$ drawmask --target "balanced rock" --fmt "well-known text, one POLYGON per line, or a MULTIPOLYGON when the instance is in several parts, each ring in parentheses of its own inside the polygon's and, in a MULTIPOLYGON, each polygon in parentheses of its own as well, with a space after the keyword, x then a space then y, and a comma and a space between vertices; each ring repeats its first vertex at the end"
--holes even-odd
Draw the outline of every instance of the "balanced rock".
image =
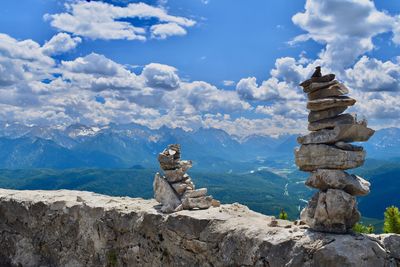
POLYGON ((364 163, 365 159, 365 151, 348 151, 336 148, 333 146, 322 144, 312 144, 308 145, 302 145, 295 150, 295 161, 300 170, 307 171, 313 171, 319 169, 335 169, 344 170, 359 167, 364 163))
POLYGON ((346 107, 354 105, 356 102, 356 100, 352 98, 345 96, 339 96, 337 97, 332 97, 314 100, 312 100, 307 103, 307 107, 309 110, 316 111, 325 110, 330 108, 341 107, 346 107))
POLYGON ((176 194, 175 192, 168 182, 158 173, 156 173, 154 180, 153 186, 154 192, 154 197, 157 201, 161 203, 162 205, 161 211, 166 213, 170 213, 175 211, 175 210, 181 203, 180 199, 179 198, 176 194))
POLYGON ((216 207, 220 205, 220 202, 213 199, 212 196, 206 196, 207 192, 206 188, 195 189, 195 186, 190 176, 185 172, 193 166, 191 161, 180 160, 181 153, 180 152, 180 147, 177 143, 173 145, 169 145, 164 151, 160 153, 158 158, 160 165, 164 172, 164 176, 162 176, 158 173, 155 175, 154 184, 153 183, 155 199, 162 204, 161 211, 167 213, 176 212, 185 209, 206 209, 212 206, 216 207))
POLYGON ((308 99, 311 100, 321 99, 324 98, 337 96, 341 96, 349 93, 349 91, 347 87, 340 83, 336 83, 326 88, 314 91, 308 94, 308 99))
POLYGON ((339 141, 350 142, 357 142, 366 141, 374 134, 374 130, 367 127, 362 124, 338 124, 332 129, 324 129, 311 133, 307 135, 298 137, 297 141, 301 144, 318 144, 320 143, 331 144, 335 143, 339 141))
POLYGON ((319 169, 314 171, 305 183, 307 186, 319 189, 322 191, 326 191, 329 189, 340 189, 353 196, 361 196, 369 194, 370 190, 370 183, 362 178, 355 175, 351 175, 344 171, 340 170, 319 169))
POLYGON ((325 119, 334 117, 340 114, 346 110, 347 108, 347 106, 343 106, 345 107, 336 107, 323 110, 319 111, 311 111, 308 116, 308 121, 310 122, 314 122, 325 119))
POLYGON ((344 124, 356 124, 357 122, 356 117, 353 115, 349 114, 345 113, 347 114, 341 114, 337 116, 309 123, 308 128, 309 131, 317 131, 323 129, 329 128, 333 128, 337 125, 344 124))
POLYGON ((356 198, 341 190, 335 189, 329 189, 325 192, 318 191, 308 203, 308 204, 302 211, 300 215, 301 220, 307 223, 313 230, 332 233, 348 233, 360 218, 360 214, 357 209, 356 198))
POLYGON ((326 83, 331 82, 335 79, 335 75, 333 74, 330 74, 319 77, 313 77, 301 83, 300 86, 304 87, 302 88, 307 88, 311 86, 309 85, 321 83, 326 83))

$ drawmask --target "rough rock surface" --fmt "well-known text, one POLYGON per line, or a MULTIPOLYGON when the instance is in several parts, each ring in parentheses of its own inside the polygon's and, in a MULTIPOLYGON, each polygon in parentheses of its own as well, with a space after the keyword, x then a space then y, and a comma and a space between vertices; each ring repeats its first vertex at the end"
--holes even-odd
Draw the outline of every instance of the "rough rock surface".
POLYGON ((300 170, 307 171, 313 171, 319 169, 335 169, 344 170, 359 167, 364 163, 366 154, 365 151, 351 151, 339 149, 332 146, 321 144, 313 144, 309 145, 302 145, 295 150, 295 161, 300 170))
POLYGON ((346 110, 348 108, 346 107, 333 107, 335 108, 331 108, 319 111, 311 111, 308 116, 308 121, 310 122, 314 122, 325 119, 334 117, 340 114, 346 110))
POLYGON ((176 194, 172 187, 170 185, 165 179, 161 177, 159 173, 156 173, 153 184, 154 192, 154 196, 157 201, 163 204, 161 210, 168 213, 173 212, 181 203, 181 202, 179 198, 176 194))
POLYGON ((309 133, 308 135, 302 136, 297 139, 298 143, 303 144, 316 144, 321 143, 330 144, 335 143, 339 141, 350 142, 359 142, 366 141, 374 134, 374 130, 371 129, 361 124, 338 124, 332 129, 323 129, 319 131, 309 133))
POLYGON ((61 190, 57 191, 17 191, 0 189, 0 266, 69 266, 73 267, 88 266, 265 266, 273 267, 316 266, 361 266, 366 267, 387 266, 394 267, 400 264, 399 245, 400 235, 341 235, 320 233, 307 230, 306 226, 276 219, 256 213, 239 204, 223 205, 217 208, 193 211, 185 210, 171 214, 163 214, 158 211, 156 200, 147 200, 124 197, 112 197, 86 192, 61 190))
POLYGON ((356 222, 360 219, 360 214, 357 209, 356 198, 341 190, 335 189, 328 189, 326 192, 318 191, 308 203, 308 205, 301 212, 300 218, 308 224, 313 230, 334 233, 348 233, 356 222))
POLYGON ((339 96, 344 95, 349 93, 349 91, 347 87, 342 84, 336 84, 332 85, 327 88, 318 90, 308 94, 308 99, 311 100, 321 99, 323 98, 335 96, 339 96))
POLYGON ((353 124, 357 123, 356 118, 354 115, 348 114, 342 114, 335 117, 331 118, 324 119, 316 122, 309 123, 308 128, 309 131, 317 131, 323 129, 329 128, 333 128, 338 125, 343 124, 353 124))
POLYGON ((317 169, 319 170, 313 171, 311 175, 307 180, 305 184, 310 187, 316 188, 325 191, 330 188, 343 190, 348 193, 354 196, 361 196, 369 194, 370 190, 370 183, 364 179, 358 176, 349 174, 341 170, 317 169))
POLYGON ((314 111, 326 110, 327 109, 337 107, 346 107, 354 105, 356 102, 356 100, 352 98, 345 96, 339 96, 337 97, 332 97, 308 101, 307 106, 308 109, 314 111))

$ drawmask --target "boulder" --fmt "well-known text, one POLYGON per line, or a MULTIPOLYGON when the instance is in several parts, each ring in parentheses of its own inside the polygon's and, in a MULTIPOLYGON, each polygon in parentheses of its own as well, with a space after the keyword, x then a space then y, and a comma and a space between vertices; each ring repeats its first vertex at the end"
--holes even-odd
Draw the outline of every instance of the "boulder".
POLYGON ((313 92, 308 94, 308 99, 311 100, 321 99, 324 98, 337 96, 341 96, 349 93, 349 91, 347 87, 340 83, 336 83, 328 87, 328 88, 317 90, 313 92))
POLYGON ((313 77, 301 83, 300 86, 304 87, 302 88, 306 88, 308 87, 314 83, 324 83, 331 82, 335 79, 335 75, 333 74, 329 74, 321 77, 313 77))
POLYGON ((309 131, 317 131, 323 129, 329 128, 333 128, 337 125, 344 124, 356 124, 357 122, 356 117, 353 115, 346 113, 347 114, 342 114, 332 118, 329 118, 309 123, 308 128, 309 131))
POLYGON ((365 151, 348 151, 336 148, 333 146, 322 144, 311 144, 309 145, 301 145, 300 148, 296 148, 295 153, 295 161, 300 170, 307 171, 313 171, 319 169, 338 169, 342 170, 354 168, 361 166, 364 163, 366 154, 365 151))
POLYGON ((305 184, 310 187, 311 187, 325 191, 329 189, 340 189, 353 196, 360 196, 367 195, 370 191, 370 183, 359 176, 347 174, 345 171, 339 170, 319 169, 311 173, 305 184))
POLYGON ((167 181, 167 180, 162 177, 159 173, 156 173, 153 184, 154 196, 154 197, 158 202, 162 204, 161 212, 170 213, 175 211, 175 210, 181 203, 180 199, 179 198, 173 189, 167 181))
POLYGON ((332 144, 340 141, 347 142, 359 142, 366 141, 374 134, 374 130, 367 127, 362 124, 338 124, 332 129, 323 129, 315 132, 311 132, 310 134, 303 136, 297 138, 298 143, 303 144, 320 144, 318 143, 332 144))
POLYGON ((338 107, 346 107, 354 105, 356 102, 356 100, 352 98, 345 96, 340 96, 336 97, 332 97, 314 100, 308 101, 307 106, 308 109, 314 111, 326 110, 326 109, 338 107))
POLYGON ((305 221, 309 225, 311 229, 318 231, 332 233, 346 233, 350 232, 353 226, 357 223, 360 218, 360 214, 357 209, 356 198, 347 193, 338 189, 329 189, 325 192, 317 192, 302 211, 300 215, 301 220, 305 221))
POLYGON ((207 209, 212 206, 213 202, 213 198, 210 196, 202 196, 200 197, 193 198, 187 197, 182 199, 182 204, 184 209, 207 209))
POLYGON ((308 120, 309 122, 313 122, 325 119, 334 117, 340 114, 346 110, 347 109, 346 105, 345 107, 338 107, 330 108, 325 110, 317 111, 311 111, 308 116, 308 120))

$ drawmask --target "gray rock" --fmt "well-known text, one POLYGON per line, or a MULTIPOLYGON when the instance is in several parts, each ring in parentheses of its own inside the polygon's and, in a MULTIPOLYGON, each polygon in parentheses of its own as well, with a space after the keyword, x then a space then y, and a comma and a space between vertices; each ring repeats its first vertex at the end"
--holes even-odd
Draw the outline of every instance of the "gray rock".
POLYGON ((342 114, 332 118, 329 118, 310 123, 309 122, 308 129, 310 131, 317 131, 323 129, 329 128, 333 128, 337 125, 344 124, 356 124, 357 122, 356 117, 353 115, 346 113, 347 114, 342 114))
POLYGON ((297 141, 301 144, 318 144, 322 143, 327 144, 332 144, 340 141, 347 142, 359 142, 366 141, 374 134, 374 130, 371 129, 361 124, 338 124, 332 129, 323 129, 309 134, 304 136, 298 137, 297 141))
POLYGON ((200 197, 198 197, 192 198, 190 197, 186 197, 182 199, 182 204, 184 209, 207 209, 211 207, 213 203, 212 200, 214 199, 210 196, 204 196, 200 197))
POLYGON ((180 182, 176 182, 178 183, 172 183, 170 184, 171 186, 179 196, 182 196, 185 192, 188 186, 188 184, 186 183, 180 182))
POLYGON ((317 90, 313 92, 308 94, 308 98, 309 100, 313 100, 325 98, 329 97, 338 96, 344 95, 349 93, 349 91, 347 87, 340 83, 336 83, 328 87, 328 88, 317 90))
POLYGON ((392 257, 400 259, 400 235, 386 234, 384 234, 377 237, 381 240, 383 244, 387 249, 392 257))
POLYGON ((207 188, 200 188, 196 190, 189 190, 185 192, 184 197, 187 198, 191 198, 202 197, 206 195, 207 193, 207 188))
POLYGON ((176 168, 178 169, 170 170, 164 170, 164 174, 168 182, 173 183, 184 180, 185 171, 181 168, 176 168))
POLYGON ((342 170, 354 168, 361 166, 365 160, 365 151, 348 151, 339 149, 332 146, 321 144, 312 144, 310 145, 302 145, 295 150, 295 160, 296 164, 301 170, 306 171, 313 171, 319 169, 338 169, 342 170))
POLYGON ((344 141, 339 141, 334 144, 335 146, 336 147, 343 150, 354 151, 362 151, 363 149, 363 147, 362 146, 358 146, 343 142, 344 141))
POLYGON ((301 83, 300 86, 301 86, 305 89, 309 87, 310 85, 315 84, 319 84, 324 83, 331 82, 335 79, 335 75, 333 74, 329 74, 321 77, 314 77, 307 80, 301 83))
POLYGON ((337 97, 332 97, 308 101, 307 106, 308 109, 314 111, 326 110, 326 109, 338 107, 346 107, 354 105, 356 102, 356 100, 352 98, 345 96, 339 96, 337 97))
POLYGON ((361 196, 369 194, 370 190, 370 183, 362 178, 358 176, 349 174, 341 170, 318 169, 312 173, 305 183, 307 186, 319 189, 323 191, 330 189, 340 189, 353 196, 361 196))
POLYGON ((304 87, 303 90, 306 93, 311 93, 316 91, 319 90, 330 87, 331 86, 338 83, 336 80, 334 80, 329 82, 311 83, 308 87, 304 87))
POLYGON ((357 209, 356 198, 341 190, 335 189, 329 189, 325 192, 317 192, 302 211, 300 217, 304 221, 314 230, 323 232, 336 233, 348 233, 360 218, 360 214, 357 209))
POLYGON ((89 192, 62 190, 52 191, 21 191, 0 189, 0 266, 94 266, 99 267, 118 266, 246 266, 293 267, 297 266, 358 267, 395 266, 400 259, 398 242, 400 235, 339 235, 311 231, 287 221, 277 220, 275 227, 269 227, 274 218, 255 212, 240 204, 231 204, 205 210, 189 211, 185 210, 172 214, 162 214, 155 209, 157 201, 125 197, 112 197, 89 192), (282 226, 283 222, 293 227, 282 226))
POLYGON ((313 122, 325 119, 334 117, 340 114, 346 110, 348 108, 346 107, 334 107, 336 108, 325 109, 327 110, 316 111, 312 111, 309 113, 308 120, 309 122, 313 122))
POLYGON ((167 181, 167 180, 162 177, 161 177, 159 173, 156 173, 154 180, 153 187, 154 193, 154 197, 158 202, 162 204, 162 206, 161 210, 166 213, 170 213, 175 211, 175 210, 181 203, 180 199, 179 198, 173 189, 167 181))

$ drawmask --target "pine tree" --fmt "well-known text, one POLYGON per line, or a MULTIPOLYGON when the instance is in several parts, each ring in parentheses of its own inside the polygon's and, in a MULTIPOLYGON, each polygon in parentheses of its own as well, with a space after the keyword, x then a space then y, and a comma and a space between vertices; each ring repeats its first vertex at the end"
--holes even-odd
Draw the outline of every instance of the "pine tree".
POLYGON ((394 206, 392 206, 387 208, 384 214, 384 225, 383 229, 384 233, 393 233, 400 234, 400 213, 398 208, 394 206))
POLYGON ((288 214, 283 210, 285 209, 281 209, 279 216, 279 219, 286 220, 288 219, 288 214))
POLYGON ((353 231, 357 233, 361 233, 372 234, 374 231, 374 226, 373 226, 370 224, 367 226, 361 223, 356 223, 353 227, 353 231))

